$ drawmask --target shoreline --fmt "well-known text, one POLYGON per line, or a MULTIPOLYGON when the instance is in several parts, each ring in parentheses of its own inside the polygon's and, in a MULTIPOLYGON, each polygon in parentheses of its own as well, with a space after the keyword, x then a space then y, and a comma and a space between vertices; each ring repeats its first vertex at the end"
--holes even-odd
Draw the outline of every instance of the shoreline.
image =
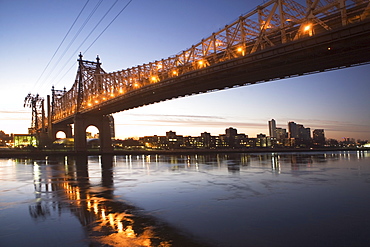
POLYGON ((26 157, 43 157, 52 155, 65 156, 71 155, 72 156, 87 155, 85 156, 104 155, 164 155, 199 154, 204 154, 227 153, 267 153, 308 152, 342 151, 370 151, 370 148, 356 148, 358 147, 344 148, 329 147, 327 148, 259 148, 237 149, 185 149, 163 150, 114 150, 110 152, 103 152, 99 150, 91 150, 84 152, 76 152, 72 150, 24 150, 4 149, 0 149, 0 158, 26 157))

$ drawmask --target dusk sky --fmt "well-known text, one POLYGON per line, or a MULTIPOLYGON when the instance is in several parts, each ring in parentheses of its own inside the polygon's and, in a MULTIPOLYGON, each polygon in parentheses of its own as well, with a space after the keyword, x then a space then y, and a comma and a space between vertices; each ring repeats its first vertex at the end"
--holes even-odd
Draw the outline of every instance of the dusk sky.
MULTIPOLYGON (((23 107, 24 99, 28 93, 39 94, 46 99, 53 85, 58 89, 70 89, 76 76, 78 55, 81 51, 85 60, 94 60, 99 55, 104 71, 111 72, 166 58, 190 47, 259 5, 264 0, 133 0, 127 7, 98 39, 94 41, 114 18, 130 1, 119 0, 93 32, 93 29, 116 0, 104 0, 77 37, 76 35, 91 12, 100 0, 68 0, 0 0, 0 83, 1 87, 0 110, 0 129, 8 133, 26 133, 31 124, 31 109, 23 107), (86 7, 67 36, 65 36, 86 3, 86 7)), ((292 121, 314 129, 325 129, 326 138, 340 139, 347 137, 366 140, 370 140, 370 64, 357 67, 236 88, 172 100, 114 114, 116 126, 116 138, 122 138, 152 135, 164 135, 167 130, 175 131, 180 135, 190 135, 197 136, 206 131, 214 135, 224 134, 226 128, 233 127, 253 138, 260 133, 268 134, 268 121, 274 117, 278 127, 287 128, 287 122, 292 121)))

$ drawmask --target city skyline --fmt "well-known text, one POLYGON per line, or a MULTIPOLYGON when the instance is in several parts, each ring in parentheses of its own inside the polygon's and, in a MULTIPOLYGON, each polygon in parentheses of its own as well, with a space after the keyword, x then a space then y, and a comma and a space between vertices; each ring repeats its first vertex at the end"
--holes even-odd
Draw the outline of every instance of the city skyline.
MULTIPOLYGON (((274 118, 279 126, 290 121, 295 121, 311 127, 311 129, 325 129, 327 137, 339 140, 343 138, 370 139, 370 100, 368 96, 370 90, 369 81, 370 69, 369 65, 356 67, 253 85, 171 100, 115 114, 116 132, 118 138, 136 137, 161 133, 171 129, 185 135, 193 135, 207 130, 212 133, 220 133, 230 125, 251 136, 255 136, 259 133, 269 133, 265 121, 274 118)), ((56 65, 54 60, 42 76, 45 67, 84 4, 83 2, 67 1, 61 3, 18 1, 2 1, 0 11, 0 27, 1 33, 0 46, 3 55, 0 64, 3 71, 0 76, 0 84, 2 88, 0 115, 1 122, 0 129, 8 133, 26 133, 31 121, 31 109, 23 108, 24 97, 30 92, 34 94, 38 93, 43 97, 50 93, 51 86, 55 85, 56 89, 70 88, 76 74, 78 52, 74 53, 78 45, 73 44, 71 49, 56 67, 56 72, 49 71, 56 65), (59 76, 55 75, 65 62, 69 65, 59 76), (72 69, 67 71, 70 65, 72 69)), ((101 31, 102 27, 78 50, 83 52, 84 59, 94 60, 98 53, 105 71, 114 71, 161 59, 177 53, 189 47, 263 2, 261 1, 235 1, 231 4, 227 1, 203 1, 199 3, 195 1, 179 2, 166 1, 158 2, 145 1, 140 4, 134 0, 89 50, 88 47, 101 31)), ((113 2, 105 2, 96 13, 95 22, 101 17, 113 2)), ((76 32, 76 25, 55 57, 58 58, 76 32)), ((96 2, 91 2, 81 14, 85 18, 96 2)), ((111 18, 129 1, 124 1, 112 13, 111 18)), ((87 30, 83 37, 76 38, 80 44, 88 34, 87 30)))

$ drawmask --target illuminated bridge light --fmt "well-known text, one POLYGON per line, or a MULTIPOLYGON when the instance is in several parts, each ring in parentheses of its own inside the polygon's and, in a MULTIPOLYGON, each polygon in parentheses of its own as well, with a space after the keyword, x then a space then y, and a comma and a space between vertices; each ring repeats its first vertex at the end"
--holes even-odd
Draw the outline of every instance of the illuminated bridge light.
POLYGON ((242 54, 244 57, 245 53, 245 49, 242 47, 238 47, 237 50, 237 52, 242 54))
POLYGON ((100 102, 97 100, 95 100, 95 103, 98 104, 100 102))
POLYGON ((223 42, 219 40, 218 39, 215 43, 216 47, 222 46, 223 44, 223 42))
POLYGON ((206 61, 202 59, 203 60, 200 60, 197 62, 198 66, 198 68, 203 68, 207 66, 206 63, 206 61))
POLYGON ((303 28, 303 32, 308 33, 309 36, 312 36, 313 34, 313 27, 311 23, 306 24, 303 28))
POLYGON ((152 83, 158 82, 159 80, 158 76, 152 76, 150 80, 151 80, 152 83))
POLYGON ((177 76, 178 75, 178 71, 177 70, 173 70, 172 73, 172 75, 177 76))

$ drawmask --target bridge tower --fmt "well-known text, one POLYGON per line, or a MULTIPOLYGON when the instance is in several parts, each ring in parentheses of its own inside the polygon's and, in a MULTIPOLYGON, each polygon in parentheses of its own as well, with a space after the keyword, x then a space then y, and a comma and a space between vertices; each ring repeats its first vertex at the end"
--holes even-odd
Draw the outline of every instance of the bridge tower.
POLYGON ((102 75, 106 73, 101 67, 99 56, 95 62, 83 60, 81 52, 77 61, 79 65, 75 82, 70 91, 66 92, 66 90, 56 90, 52 87, 52 94, 50 126, 50 138, 55 139, 57 131, 63 131, 66 135, 67 138, 72 137, 72 128, 71 124, 74 124, 73 132, 74 142, 74 148, 76 152, 87 152, 86 129, 90 126, 94 126, 99 130, 100 148, 101 152, 106 153, 113 151, 112 141, 114 124, 112 115, 103 114, 97 108, 97 111, 86 113, 84 110, 85 99, 92 95, 97 96, 102 90, 104 83, 102 77, 102 75), (64 113, 67 117, 63 119, 64 113), (61 120, 62 121, 52 121, 55 120, 61 120))
POLYGON ((96 62, 84 61, 81 52, 78 61, 79 64, 76 81, 77 85, 77 99, 74 120, 74 146, 76 152, 82 152, 87 151, 86 130, 91 124, 99 129, 100 148, 102 152, 109 152, 113 151, 112 140, 111 122, 113 117, 109 115, 100 114, 99 111, 95 113, 84 114, 80 111, 83 109, 82 105, 85 94, 89 94, 88 90, 89 86, 94 85, 99 88, 103 83, 101 75, 106 73, 101 67, 101 65, 99 57, 96 58, 96 62))

